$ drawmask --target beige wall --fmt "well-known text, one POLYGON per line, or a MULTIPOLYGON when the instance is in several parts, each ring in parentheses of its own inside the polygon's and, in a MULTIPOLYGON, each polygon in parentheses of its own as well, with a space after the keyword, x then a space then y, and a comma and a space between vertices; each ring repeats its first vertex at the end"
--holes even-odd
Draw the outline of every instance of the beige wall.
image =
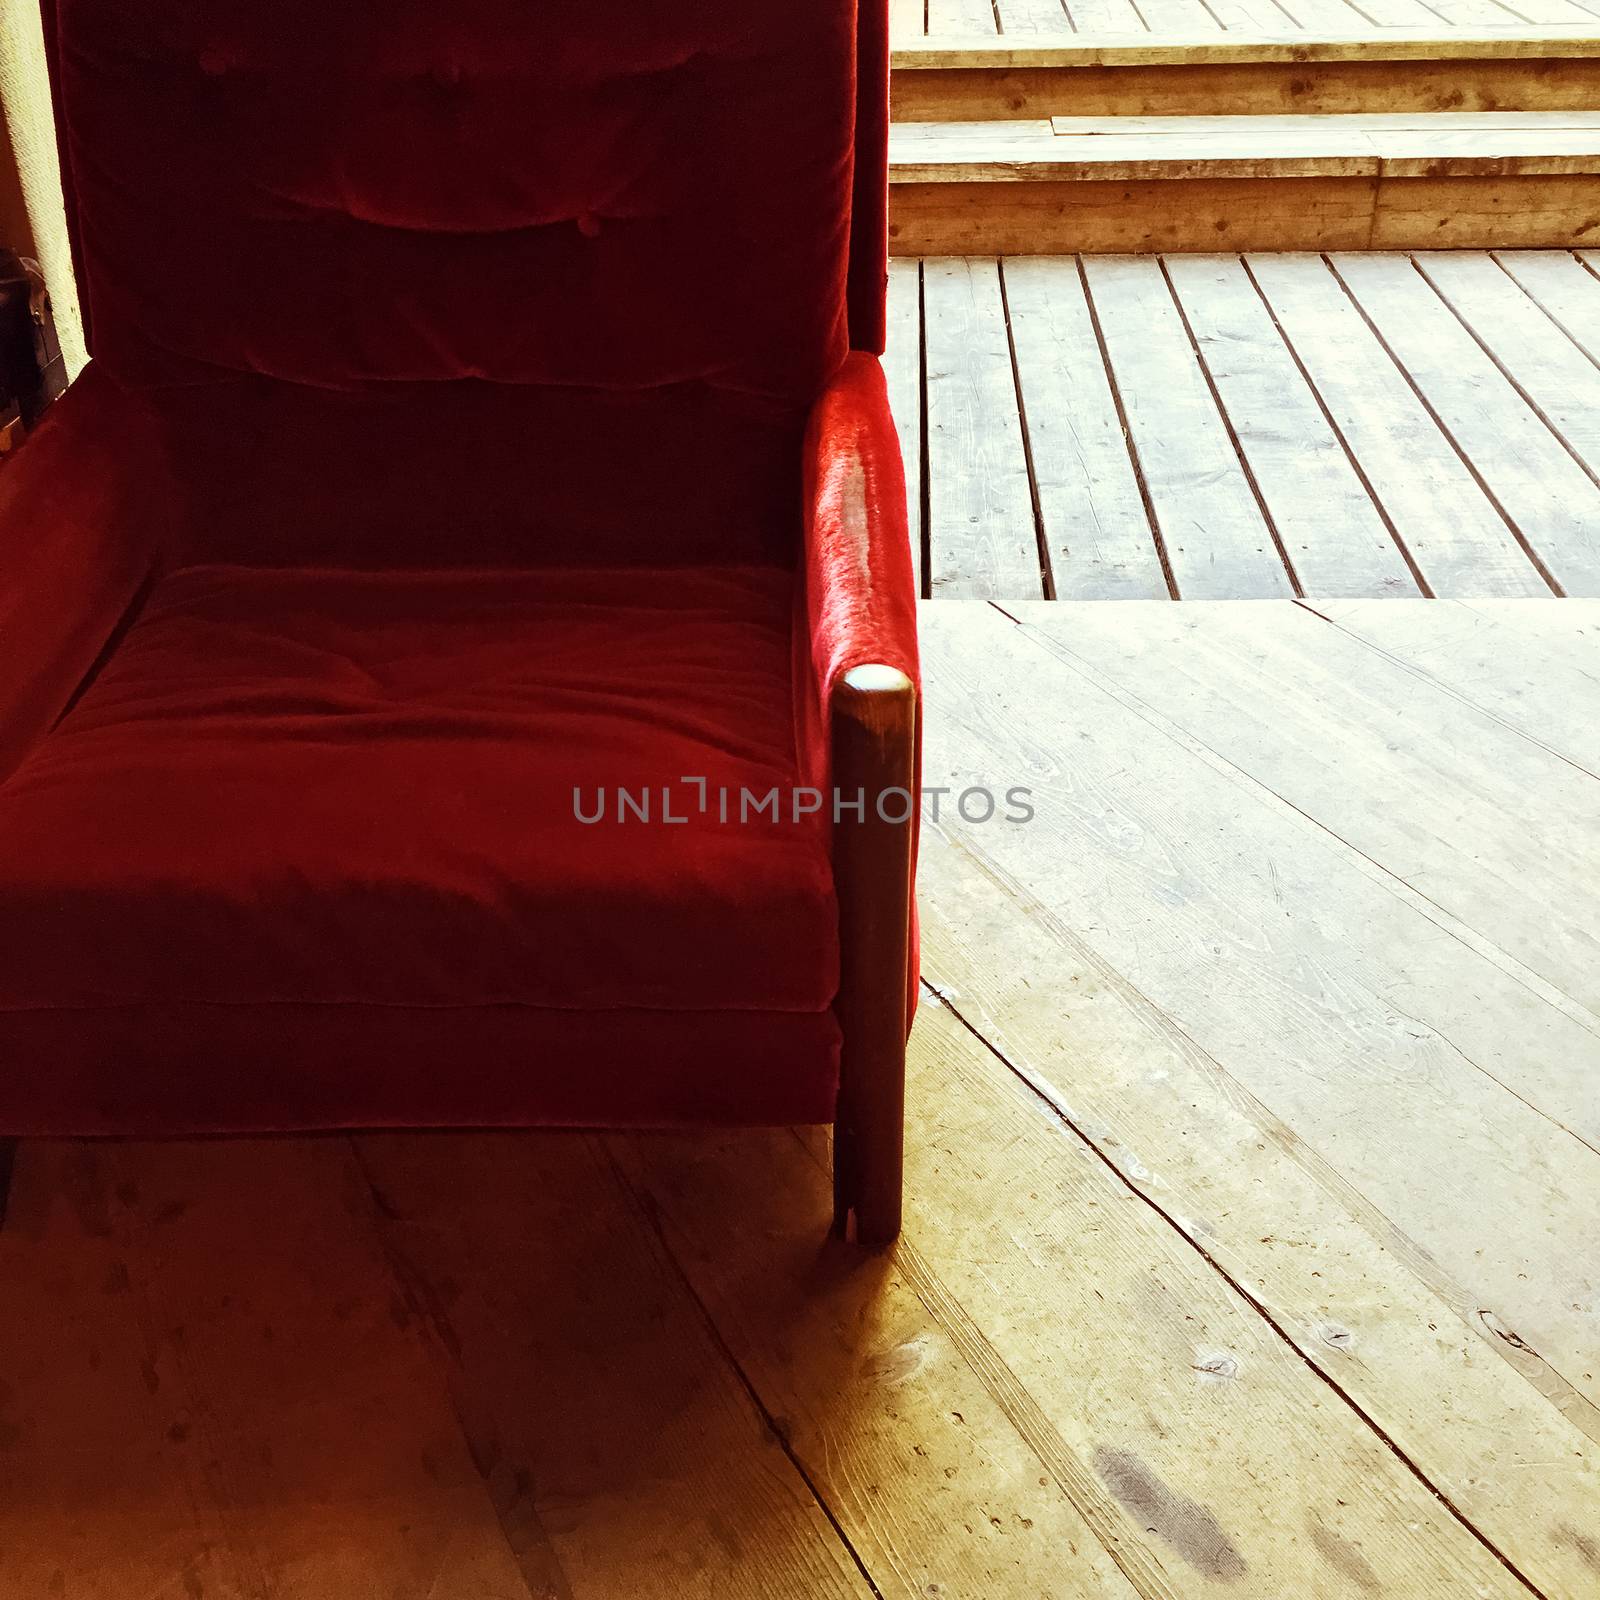
POLYGON ((0 0, 0 104, 4 113, 5 140, 0 143, 0 237, 21 253, 34 255, 43 267, 52 295, 57 333, 70 372, 75 375, 86 359, 65 224, 47 73, 37 0, 0 0))
POLYGON ((0 242, 22 255, 34 256, 33 235, 22 191, 17 159, 4 123, 0 119, 0 242))

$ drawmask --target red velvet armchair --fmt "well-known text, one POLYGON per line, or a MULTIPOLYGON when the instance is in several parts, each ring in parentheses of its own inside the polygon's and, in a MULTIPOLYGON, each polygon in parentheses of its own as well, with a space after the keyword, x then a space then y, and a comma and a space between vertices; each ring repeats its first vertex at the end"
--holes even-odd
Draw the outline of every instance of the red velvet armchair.
POLYGON ((838 1225, 873 1243, 898 1231, 904 1042, 913 998, 917 660, 903 477, 882 378, 888 30, 885 0, 578 0, 360 4, 353 0, 45 0, 63 175, 93 362, 0 478, 0 1136, 172 1135, 386 1126, 677 1126, 833 1122, 838 1225))

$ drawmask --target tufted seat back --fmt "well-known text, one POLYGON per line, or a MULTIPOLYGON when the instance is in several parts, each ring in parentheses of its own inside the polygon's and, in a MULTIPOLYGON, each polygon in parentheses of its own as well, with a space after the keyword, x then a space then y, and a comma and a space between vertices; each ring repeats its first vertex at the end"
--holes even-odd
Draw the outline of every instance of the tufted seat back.
MULTIPOLYGON (((93 357, 156 412, 182 492, 182 558, 358 565, 786 558, 796 513, 799 431, 806 407, 847 351, 853 230, 859 343, 873 344, 881 290, 882 201, 854 208, 858 42, 855 0, 272 0, 44 0, 71 225, 93 357)), ((884 113, 876 24, 865 77, 864 147, 875 164, 884 113)))

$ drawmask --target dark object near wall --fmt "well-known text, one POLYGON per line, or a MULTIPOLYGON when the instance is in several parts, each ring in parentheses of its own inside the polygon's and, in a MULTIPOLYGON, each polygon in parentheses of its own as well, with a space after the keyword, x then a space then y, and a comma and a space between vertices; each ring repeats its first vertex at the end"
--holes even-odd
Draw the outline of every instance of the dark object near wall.
POLYGON ((65 366, 54 330, 48 295, 37 265, 0 246, 0 454, 13 447, 66 386, 65 366))

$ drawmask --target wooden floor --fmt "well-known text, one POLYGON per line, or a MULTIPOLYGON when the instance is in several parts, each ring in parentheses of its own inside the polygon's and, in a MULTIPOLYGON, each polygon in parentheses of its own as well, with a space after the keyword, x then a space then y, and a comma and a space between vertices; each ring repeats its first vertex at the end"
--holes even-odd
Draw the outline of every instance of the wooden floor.
POLYGON ((891 0, 895 44, 908 44, 916 38, 1047 37, 1102 34, 1147 34, 1154 37, 1244 34, 1379 35, 1390 28, 1503 28, 1524 35, 1541 25, 1583 26, 1600 16, 1597 0, 891 0))
POLYGON ((908 1231, 896 1254, 868 1258, 826 1242, 826 1141, 810 1133, 651 1137, 409 1135, 160 1145, 24 1144, 0 1254, 0 1595, 15 1600, 606 1600, 848 1596, 881 1600, 1288 1600, 1596 1596, 1600 1575, 1600 604, 1553 602, 927 605, 929 784, 1030 788, 1031 823, 965 821, 951 797, 923 835, 924 1000, 911 1051, 908 1231))
POLYGON ((1600 252, 1457 252, 1415 253, 936 258, 891 262, 888 373, 907 463, 925 595, 997 600, 1435 596, 1460 599, 1600 595, 1600 252))

